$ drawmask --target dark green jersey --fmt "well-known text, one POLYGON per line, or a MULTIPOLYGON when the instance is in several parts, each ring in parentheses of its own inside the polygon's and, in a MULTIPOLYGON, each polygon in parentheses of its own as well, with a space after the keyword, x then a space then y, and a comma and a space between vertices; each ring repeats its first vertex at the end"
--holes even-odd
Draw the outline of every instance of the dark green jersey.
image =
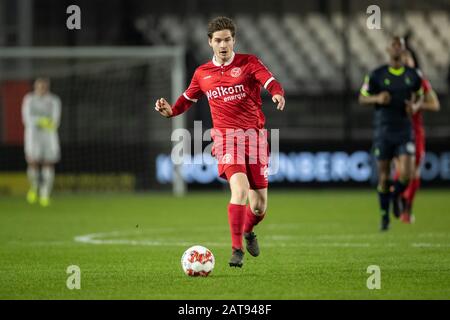
POLYGON ((391 100, 389 104, 385 105, 376 105, 374 113, 374 122, 375 136, 392 135, 412 135, 412 125, 411 120, 406 112, 406 108, 405 100, 410 100, 413 93, 421 95, 421 77, 417 70, 405 66, 398 69, 395 69, 387 65, 383 65, 373 71, 365 77, 364 83, 360 91, 362 95, 367 96, 379 93, 383 91, 388 91, 391 96, 391 100))

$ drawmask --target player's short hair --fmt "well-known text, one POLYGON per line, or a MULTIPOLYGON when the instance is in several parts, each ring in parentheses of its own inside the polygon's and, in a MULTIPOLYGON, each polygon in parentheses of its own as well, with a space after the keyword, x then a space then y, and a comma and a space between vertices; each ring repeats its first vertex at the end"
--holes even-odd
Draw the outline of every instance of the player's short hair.
POLYGON ((225 30, 230 30, 231 34, 234 39, 236 31, 236 26, 233 20, 227 17, 223 16, 219 16, 210 21, 208 25, 208 36, 211 40, 214 32, 225 30))

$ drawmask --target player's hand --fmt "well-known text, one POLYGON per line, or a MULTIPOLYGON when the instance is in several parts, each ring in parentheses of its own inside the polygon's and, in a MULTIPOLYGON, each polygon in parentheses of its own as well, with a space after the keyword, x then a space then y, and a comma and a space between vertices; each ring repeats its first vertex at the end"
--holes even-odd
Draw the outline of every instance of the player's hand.
POLYGON ((420 109, 420 104, 418 103, 413 102, 413 100, 405 100, 405 109, 408 115, 412 115, 419 111, 420 109))
POLYGON ((385 105, 389 104, 391 100, 391 96, 388 91, 382 91, 382 92, 378 94, 378 104, 385 105))
POLYGON ((283 111, 283 110, 285 106, 285 98, 282 96, 278 94, 276 94, 272 97, 272 101, 275 103, 277 103, 277 108, 278 110, 283 111))
POLYGON ((157 99, 155 105, 155 110, 159 112, 162 116, 167 117, 167 118, 172 116, 173 113, 170 104, 163 98, 159 98, 161 99, 157 99))
POLYGON ((40 117, 37 122, 38 127, 45 130, 49 131, 53 131, 57 128, 56 127, 54 123, 50 118, 46 117, 40 117))

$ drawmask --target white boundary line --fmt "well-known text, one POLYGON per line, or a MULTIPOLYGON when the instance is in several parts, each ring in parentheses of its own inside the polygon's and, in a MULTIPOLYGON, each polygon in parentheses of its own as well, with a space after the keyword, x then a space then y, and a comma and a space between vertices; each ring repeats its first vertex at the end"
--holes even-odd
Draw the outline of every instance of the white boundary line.
MULTIPOLYGON (((378 238, 383 235, 377 234, 348 234, 346 235, 332 235, 304 236, 268 235, 262 239, 266 240, 264 247, 331 247, 364 248, 384 246, 391 247, 395 247, 402 244, 395 242, 370 243, 368 242, 349 242, 344 240, 378 238), (344 241, 323 242, 327 239, 333 240, 340 239, 344 241)), ((193 241, 183 241, 176 239, 172 241, 167 236, 157 237, 163 233, 177 232, 178 228, 162 228, 160 229, 152 229, 156 236, 154 239, 127 239, 127 236, 135 236, 140 234, 149 237, 152 230, 136 231, 120 231, 104 232, 75 236, 74 241, 80 243, 98 245, 120 245, 143 246, 185 247, 195 244, 193 241)), ((446 248, 450 247, 450 243, 441 243, 413 242, 409 245, 414 248, 446 248)), ((216 247, 226 247, 230 245, 228 241, 213 242, 207 241, 200 243, 205 246, 216 247)), ((434 234, 430 233, 423 233, 414 236, 421 238, 442 237, 450 237, 450 234, 438 233, 434 234)), ((210 230, 218 226, 213 227, 201 227, 202 231, 206 228, 210 230)), ((399 238, 407 240, 407 238, 403 235, 399 238)), ((397 238, 389 240, 400 240, 397 238)))

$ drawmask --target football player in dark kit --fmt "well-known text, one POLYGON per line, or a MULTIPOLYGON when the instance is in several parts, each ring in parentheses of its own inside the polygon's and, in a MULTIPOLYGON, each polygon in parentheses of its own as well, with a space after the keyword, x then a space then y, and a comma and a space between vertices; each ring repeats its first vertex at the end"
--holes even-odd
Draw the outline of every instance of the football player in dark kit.
POLYGON ((421 82, 421 77, 415 69, 403 65, 402 55, 405 50, 405 44, 402 37, 393 37, 387 49, 390 59, 389 64, 380 66, 365 77, 363 85, 360 92, 359 99, 360 104, 374 106, 374 121, 373 152, 377 159, 378 177, 378 193, 381 212, 381 230, 385 231, 389 229, 390 220, 389 215, 391 200, 393 205, 394 216, 398 218, 402 210, 401 205, 401 195, 408 185, 414 162, 415 147, 412 126, 411 115, 423 98, 421 82), (391 163, 394 157, 398 157, 400 166, 399 171, 399 179, 393 183, 389 180, 391 168, 391 163))

